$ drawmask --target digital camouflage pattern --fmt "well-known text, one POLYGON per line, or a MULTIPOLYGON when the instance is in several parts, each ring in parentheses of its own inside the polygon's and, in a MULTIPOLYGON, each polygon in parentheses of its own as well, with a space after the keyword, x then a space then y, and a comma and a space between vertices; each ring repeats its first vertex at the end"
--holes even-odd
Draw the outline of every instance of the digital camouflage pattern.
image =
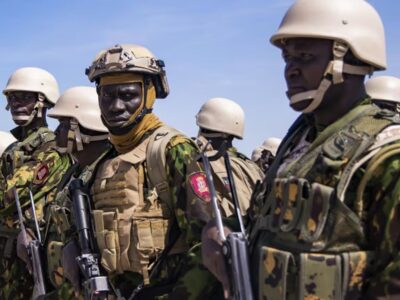
POLYGON ((279 160, 274 164, 271 173, 253 199, 257 204, 252 216, 250 237, 253 247, 252 260, 253 274, 258 274, 259 278, 254 280, 257 295, 266 299, 291 299, 297 297, 308 299, 373 299, 386 299, 386 297, 400 294, 396 288, 400 277, 400 259, 398 255, 400 242, 398 227, 400 220, 400 180, 400 143, 392 142, 385 145, 357 168, 344 192, 343 201, 340 201, 342 182, 346 177, 348 162, 359 155, 356 161, 363 159, 379 134, 394 123, 396 119, 393 113, 382 112, 366 100, 339 120, 326 128, 316 128, 312 122, 304 120, 291 129, 278 156, 279 160), (305 135, 309 142, 307 148, 296 154, 289 149, 295 149, 305 135), (357 154, 355 150, 364 149, 362 153, 357 154))
MULTIPOLYGON (((0 213, 1 218, 0 229, 3 232, 19 228, 18 218, 12 190, 15 186, 18 193, 22 207, 29 208, 29 191, 31 189, 35 203, 35 207, 41 230, 42 238, 44 238, 46 226, 45 216, 46 212, 46 205, 54 199, 54 190, 64 173, 70 166, 70 158, 62 156, 51 148, 54 146, 54 134, 48 129, 44 127, 28 133, 26 137, 20 137, 19 142, 14 144, 2 155, 0 180, 1 184, 0 199, 1 206, 0 213)), ((0 256, 0 299, 29 299, 33 288, 32 278, 27 271, 25 264, 16 256, 15 243, 13 245, 11 258, 4 249, 7 241, 14 240, 20 230, 16 230, 15 234, 2 237, 0 244, 1 251, 0 256)), ((30 209, 22 209, 26 219, 26 225, 35 231, 30 209)))

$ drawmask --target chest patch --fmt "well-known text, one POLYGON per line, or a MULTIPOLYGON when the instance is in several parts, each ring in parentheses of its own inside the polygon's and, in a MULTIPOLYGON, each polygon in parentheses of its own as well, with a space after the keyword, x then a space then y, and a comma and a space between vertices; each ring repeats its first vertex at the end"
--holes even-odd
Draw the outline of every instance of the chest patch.
POLYGON ((190 174, 189 181, 192 189, 196 196, 198 197, 204 201, 209 202, 211 199, 210 193, 205 174, 201 172, 198 172, 191 175, 190 174))

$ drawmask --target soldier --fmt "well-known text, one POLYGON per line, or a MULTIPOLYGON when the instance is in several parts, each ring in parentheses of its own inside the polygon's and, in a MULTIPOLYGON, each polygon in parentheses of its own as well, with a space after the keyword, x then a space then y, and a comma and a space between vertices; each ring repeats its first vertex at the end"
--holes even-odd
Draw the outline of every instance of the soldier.
MULTIPOLYGON (((272 36, 271 42, 281 49, 285 65, 285 75, 291 107, 303 113, 291 127, 282 144, 264 182, 264 187, 257 192, 254 199, 259 208, 249 225, 251 265, 255 297, 262 299, 394 299, 400 298, 399 250, 400 240, 398 226, 399 222, 400 186, 399 180, 400 164, 400 144, 396 138, 380 139, 383 134, 399 121, 396 113, 381 109, 373 104, 366 94, 364 83, 365 75, 386 68, 384 30, 380 17, 373 7, 365 1, 351 0, 322 1, 318 0, 298 0, 289 9, 277 33, 272 36)), ((217 237, 213 238, 216 229, 210 224, 203 233, 203 261, 224 284, 227 292, 229 287, 217 237)))
POLYGON ((48 116, 59 120, 59 125, 56 130, 56 147, 57 151, 71 155, 74 162, 73 166, 66 172, 57 188, 57 196, 49 207, 48 214, 52 221, 46 243, 48 276, 51 283, 58 292, 50 291, 47 296, 51 298, 57 294, 60 299, 70 299, 78 295, 79 287, 79 274, 75 274, 73 283, 76 291, 75 296, 72 289, 65 280, 62 261, 64 253, 65 266, 75 263, 76 252, 70 251, 71 246, 65 245, 71 239, 72 223, 70 215, 71 207, 71 201, 68 196, 68 186, 71 179, 80 178, 86 184, 90 181, 99 161, 103 159, 111 150, 111 146, 108 140, 109 136, 108 131, 101 120, 96 88, 80 86, 68 89, 63 93, 48 116), (63 247, 67 250, 62 251, 63 247))
POLYGON ((159 60, 146 48, 136 45, 118 45, 99 53, 86 72, 90 80, 96 82, 100 108, 103 122, 110 132, 110 140, 116 150, 110 158, 101 163, 96 173, 91 190, 94 205, 93 216, 98 247, 101 255, 101 264, 107 273, 116 296, 130 297, 134 288, 143 283, 144 287, 137 297, 142 299, 199 299, 213 287, 205 280, 198 280, 202 275, 213 280, 212 275, 200 266, 199 243, 202 226, 210 219, 211 209, 209 202, 209 193, 204 174, 197 162, 197 147, 191 139, 160 121, 152 111, 155 98, 166 98, 169 92, 163 61, 159 60))
POLYGON ((266 174, 269 168, 275 159, 277 151, 281 142, 281 139, 273 137, 266 139, 263 144, 255 149, 252 154, 252 160, 261 168, 264 173, 265 174, 266 174))
MULTIPOLYGON (((0 299, 29 299, 32 293, 33 285, 32 278, 26 270, 30 270, 30 264, 26 264, 15 255, 15 248, 6 245, 14 245, 19 229, 14 193, 18 194, 23 211, 26 226, 34 231, 33 212, 30 208, 30 192, 33 196, 33 199, 42 237, 44 240, 46 227, 45 208, 54 199, 55 189, 63 174, 70 166, 69 158, 61 156, 51 148, 54 146, 54 133, 47 128, 46 115, 47 109, 53 107, 59 95, 57 80, 48 72, 39 68, 22 68, 15 71, 11 76, 3 92, 7 99, 8 106, 14 121, 18 126, 11 132, 18 141, 6 150, 1 157, 0 192, 0 201, 1 205, 0 214, 0 291, 0 299)), ((24 241, 19 240, 17 251, 24 249, 24 241)))
POLYGON ((400 79, 392 76, 378 76, 380 77, 375 77, 367 81, 366 85, 366 89, 367 93, 373 100, 376 104, 384 108, 387 108, 395 111, 400 112, 400 79))
POLYGON ((0 130, 0 157, 6 149, 12 144, 15 142, 16 142, 16 140, 14 136, 7 132, 1 132, 0 130))
MULTIPOLYGON (((249 201, 256 182, 262 179, 263 175, 260 169, 248 158, 233 147, 232 142, 234 138, 243 139, 245 115, 243 110, 238 104, 231 100, 223 98, 212 98, 203 104, 196 116, 196 123, 199 128, 199 132, 196 141, 199 147, 208 151, 218 150, 225 141, 228 153, 231 164, 241 212, 244 214, 249 206, 249 201)), ((219 198, 223 216, 229 216, 235 213, 233 199, 230 191, 226 168, 224 163, 224 159, 222 156, 220 159, 210 162, 214 180, 219 198)))

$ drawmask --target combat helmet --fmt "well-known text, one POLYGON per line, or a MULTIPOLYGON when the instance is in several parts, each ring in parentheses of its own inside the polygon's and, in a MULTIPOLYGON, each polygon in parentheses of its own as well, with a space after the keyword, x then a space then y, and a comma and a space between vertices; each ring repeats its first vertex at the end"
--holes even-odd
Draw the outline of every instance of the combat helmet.
POLYGON ((59 91, 58 84, 54 76, 44 69, 33 67, 25 67, 16 70, 10 77, 2 93, 7 96, 9 92, 18 91, 34 92, 38 94, 38 98, 34 108, 30 116, 12 116, 13 120, 18 120, 25 121, 22 126, 26 126, 30 124, 36 115, 41 118, 43 107, 53 107, 55 104, 59 96, 59 91))
POLYGON ((207 137, 221 137, 229 135, 233 136, 239 139, 243 139, 244 129, 245 115, 243 110, 239 104, 227 98, 212 98, 203 104, 196 116, 196 124, 202 129, 213 131, 213 133, 206 133, 202 131, 201 134, 207 137))
POLYGON ((292 104, 307 100, 313 100, 302 112, 307 113, 314 111, 320 104, 326 92, 331 85, 343 82, 343 74, 368 75, 377 70, 386 70, 386 56, 384 28, 380 16, 370 4, 363 0, 338 0, 332 1, 310 0, 297 0, 289 9, 284 17, 278 30, 270 39, 271 43, 278 47, 282 47, 289 38, 313 38, 333 40, 333 59, 326 68, 325 74, 317 90, 307 91, 293 95, 290 100, 292 104), (349 49, 360 62, 365 63, 365 66, 346 64, 343 59, 349 49))
POLYGON ((400 103, 400 78, 392 76, 378 76, 380 77, 375 77, 367 81, 366 85, 366 90, 368 95, 374 100, 382 100, 396 103, 400 103))
MULTIPOLYGON (((113 134, 120 135, 126 134, 142 120, 146 114, 151 113, 154 102, 156 98, 166 98, 169 93, 169 88, 167 80, 166 73, 164 69, 165 65, 163 61, 157 58, 146 48, 140 45, 128 44, 122 44, 102 51, 97 55, 90 67, 86 69, 86 74, 91 82, 95 82, 99 86, 111 84, 134 83, 140 83, 142 87, 142 100, 141 105, 135 114, 132 115, 130 119, 117 130, 113 129, 113 134)), ((106 120, 102 117, 103 123, 108 125, 106 120)))
POLYGON ((101 115, 98 103, 96 89, 92 87, 79 86, 67 89, 60 97, 52 110, 48 115, 53 118, 60 118, 65 117, 69 118, 70 126, 68 134, 68 145, 66 149, 58 147, 58 151, 71 153, 74 141, 76 142, 78 152, 83 150, 83 144, 87 144, 94 141, 105 140, 109 137, 108 131, 101 120, 101 115), (82 133, 79 126, 89 130, 98 132, 100 134, 94 135, 90 135, 82 133))
POLYGON ((169 88, 167 80, 166 73, 164 69, 165 65, 163 61, 156 58, 152 52, 143 46, 132 44, 121 44, 102 51, 98 54, 90 67, 86 69, 86 74, 91 82, 97 81, 101 76, 122 73, 141 73, 149 76, 153 82, 156 89, 156 94, 157 98, 166 98, 169 93, 169 88))

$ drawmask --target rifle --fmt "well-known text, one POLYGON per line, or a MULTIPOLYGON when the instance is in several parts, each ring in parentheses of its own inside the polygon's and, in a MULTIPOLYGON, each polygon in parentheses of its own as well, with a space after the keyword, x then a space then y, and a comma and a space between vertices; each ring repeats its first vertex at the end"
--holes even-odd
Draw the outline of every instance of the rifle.
MULTIPOLYGON (((15 185, 12 190, 16 205, 18 214, 19 222, 23 239, 26 246, 27 252, 32 264, 32 273, 34 282, 34 286, 32 295, 32 299, 43 299, 46 294, 46 290, 45 285, 43 267, 42 248, 43 248, 40 231, 37 219, 33 196, 31 191, 29 188, 30 203, 33 214, 37 236, 32 240, 28 242, 26 230, 22 211, 19 196, 15 185)), ((10 160, 10 161, 12 165, 12 160, 10 160)), ((13 167, 10 168, 13 170, 13 167)))
POLYGON ((95 243, 93 238, 89 219, 90 213, 88 209, 90 206, 90 200, 89 195, 85 192, 82 180, 80 179, 74 179, 69 186, 69 191, 73 207, 73 215, 74 223, 78 232, 81 255, 76 257, 81 273, 84 278, 83 287, 85 292, 84 296, 86 300, 106 300, 109 293, 109 287, 107 277, 101 275, 98 259, 98 255, 94 248, 95 243))
MULTIPOLYGON (((228 267, 228 273, 230 277, 232 299, 237 300, 253 300, 253 295, 251 286, 249 265, 248 242, 245 233, 234 182, 229 157, 227 151, 227 144, 224 142, 221 147, 215 155, 210 157, 206 155, 205 150, 201 151, 199 159, 203 161, 207 182, 210 190, 211 200, 215 215, 215 219, 218 230, 220 240, 222 241, 222 251, 228 267), (210 163, 209 161, 218 160, 222 156, 224 157, 225 165, 227 171, 228 179, 234 204, 240 227, 240 232, 232 232, 225 236, 221 214, 218 204, 217 194, 214 186, 210 163)), ((203 148, 206 149, 207 145, 203 148)))

